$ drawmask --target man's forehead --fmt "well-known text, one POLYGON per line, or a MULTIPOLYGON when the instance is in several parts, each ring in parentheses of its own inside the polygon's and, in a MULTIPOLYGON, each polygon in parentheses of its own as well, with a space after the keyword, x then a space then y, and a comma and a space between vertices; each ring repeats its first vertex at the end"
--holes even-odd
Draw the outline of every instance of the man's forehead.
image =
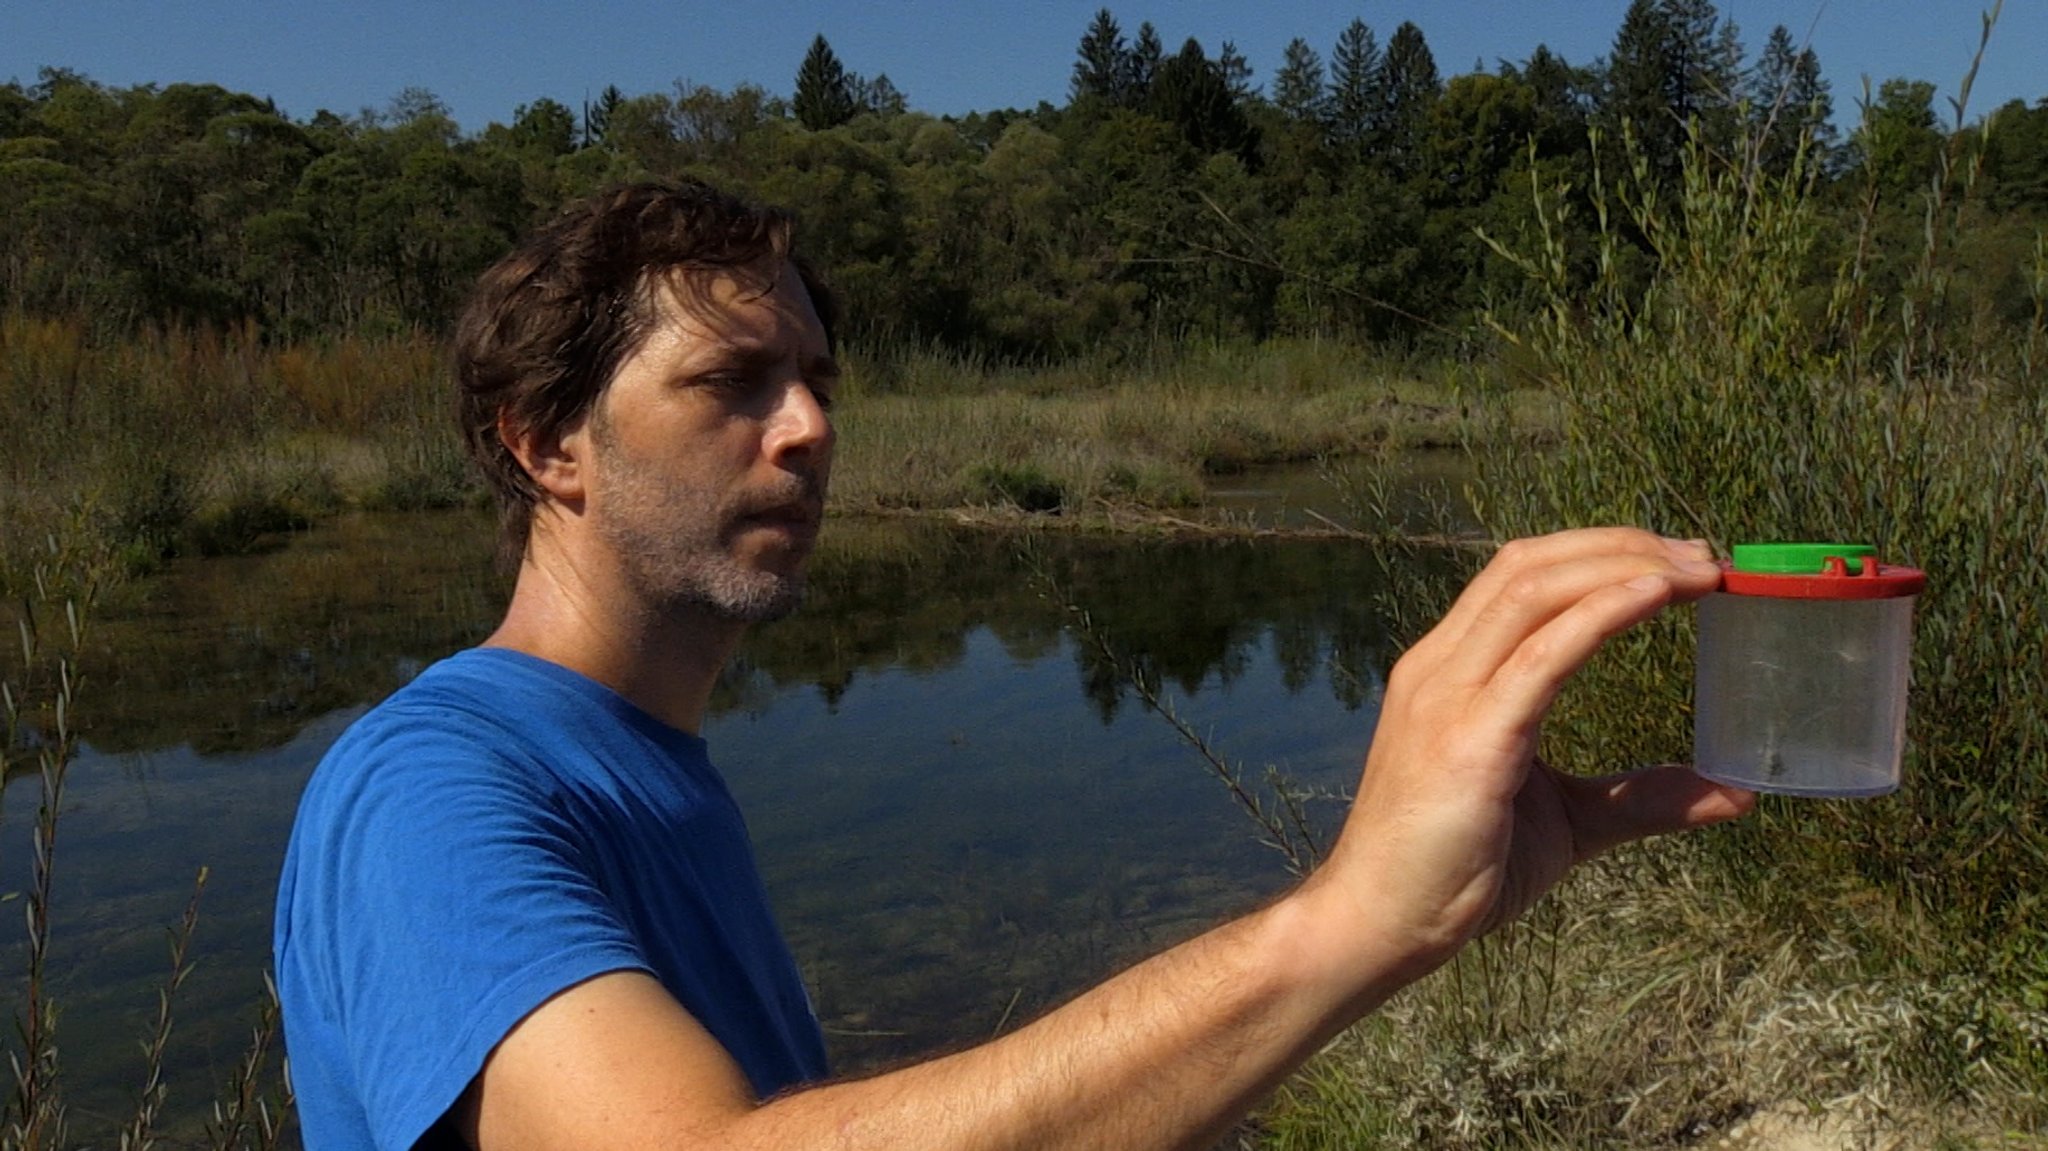
POLYGON ((648 290, 658 325, 672 327, 688 337, 757 345, 766 334, 758 329, 763 323, 788 324, 801 328, 821 327, 799 272, 792 262, 763 260, 754 264, 725 267, 677 267, 650 279, 648 290))
POLYGON ((711 266, 677 265, 651 273, 650 279, 655 290, 686 295, 724 296, 759 295, 772 291, 785 276, 797 274, 789 261, 765 257, 750 263, 711 266))

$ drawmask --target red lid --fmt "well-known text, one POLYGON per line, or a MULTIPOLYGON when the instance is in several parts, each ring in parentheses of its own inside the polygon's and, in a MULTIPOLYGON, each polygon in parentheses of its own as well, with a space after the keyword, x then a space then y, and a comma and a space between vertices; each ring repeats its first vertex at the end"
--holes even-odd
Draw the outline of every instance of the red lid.
POLYGON ((1915 596, 1925 589, 1926 575, 1921 569, 1881 564, 1873 554, 1856 557, 1860 570, 1852 575, 1843 556, 1827 556, 1819 572, 1792 574, 1740 570, 1732 563, 1722 563, 1723 577, 1719 590, 1728 594, 1777 598, 1827 600, 1867 600, 1915 596))

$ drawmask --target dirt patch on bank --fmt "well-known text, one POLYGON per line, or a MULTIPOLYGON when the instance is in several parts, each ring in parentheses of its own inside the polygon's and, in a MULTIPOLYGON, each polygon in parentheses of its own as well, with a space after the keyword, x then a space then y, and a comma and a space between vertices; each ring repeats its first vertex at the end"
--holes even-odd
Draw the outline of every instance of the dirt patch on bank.
POLYGON ((1817 1110, 1790 1102, 1761 1110, 1695 1146, 1713 1151, 1920 1151, 1937 1146, 2011 1149, 2015 1151, 2048 1149, 2048 1137, 2032 1138, 2012 1132, 2002 1136, 1995 1131, 1959 1131, 1949 1125, 1931 1122, 1876 1123, 1833 1110, 1817 1110), (1954 1144, 1939 1143, 1943 1134, 1957 1139, 1954 1144))

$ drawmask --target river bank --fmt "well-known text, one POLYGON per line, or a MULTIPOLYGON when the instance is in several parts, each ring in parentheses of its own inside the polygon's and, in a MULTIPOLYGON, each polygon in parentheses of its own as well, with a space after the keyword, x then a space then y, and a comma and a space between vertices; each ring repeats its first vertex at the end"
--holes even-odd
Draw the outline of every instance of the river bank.
MULTIPOLYGON (((486 503, 454 430, 442 347, 421 334, 270 347, 251 333, 195 331, 142 332, 118 343, 95 342, 82 322, 0 316, 0 585, 20 591, 49 539, 103 559, 120 574, 144 573, 171 556, 243 554, 346 510, 406 510, 486 503)), ((1357 344, 1309 339, 1256 344, 1160 345, 1053 366, 1013 366, 925 350, 847 349, 833 489, 834 514, 933 512, 983 517, 1013 511, 1111 530, 1156 530, 1179 518, 1222 529, 1224 518, 1197 514, 1220 479, 1282 464, 1384 465, 1390 454, 1486 443, 1463 398, 1471 372, 1455 365, 1411 362, 1357 344)), ((1541 428, 1550 417, 1533 395, 1514 409, 1519 424, 1541 428)))

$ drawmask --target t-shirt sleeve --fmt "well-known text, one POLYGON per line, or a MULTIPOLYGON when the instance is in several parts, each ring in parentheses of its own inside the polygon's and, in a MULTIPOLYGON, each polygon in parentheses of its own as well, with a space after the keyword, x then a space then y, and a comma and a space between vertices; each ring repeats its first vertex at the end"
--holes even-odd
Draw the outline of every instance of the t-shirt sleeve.
POLYGON ((649 967, 645 956, 593 878, 593 871, 537 766, 475 742, 444 733, 399 733, 357 749, 352 767, 323 798, 315 864, 299 881, 324 907, 303 906, 294 918, 325 1001, 335 1012, 343 1063, 354 1079, 376 1142, 385 1151, 409 1149, 457 1100, 495 1046, 516 1024, 553 995, 602 973, 649 967))

